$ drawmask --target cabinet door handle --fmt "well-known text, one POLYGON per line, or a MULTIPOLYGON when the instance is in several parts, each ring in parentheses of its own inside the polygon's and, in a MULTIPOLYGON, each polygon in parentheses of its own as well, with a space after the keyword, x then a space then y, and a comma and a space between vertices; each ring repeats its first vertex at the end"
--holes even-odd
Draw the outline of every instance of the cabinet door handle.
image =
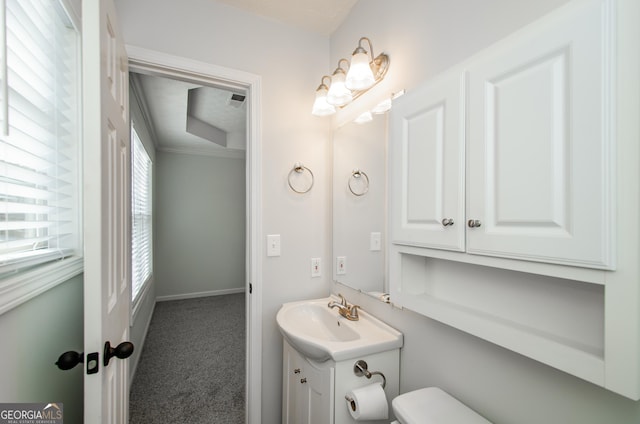
POLYGON ((442 225, 446 227, 446 226, 450 226, 454 225, 454 220, 452 219, 445 218, 441 220, 442 224, 442 225))
POLYGON ((302 378, 300 381, 301 384, 303 384, 307 382, 307 379, 306 378, 302 378))
POLYGON ((476 228, 481 226, 481 221, 479 220, 469 220, 468 222, 468 226, 471 228, 476 228))
POLYGON ((302 371, 298 368, 294 369, 294 374, 298 374, 302 371))

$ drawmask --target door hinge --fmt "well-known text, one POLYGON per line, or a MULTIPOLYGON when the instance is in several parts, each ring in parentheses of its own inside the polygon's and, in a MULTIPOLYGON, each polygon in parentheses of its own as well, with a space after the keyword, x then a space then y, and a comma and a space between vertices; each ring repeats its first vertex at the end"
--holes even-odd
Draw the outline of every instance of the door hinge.
POLYGON ((252 285, 253 284, 249 283, 249 294, 253 293, 252 292, 252 285))

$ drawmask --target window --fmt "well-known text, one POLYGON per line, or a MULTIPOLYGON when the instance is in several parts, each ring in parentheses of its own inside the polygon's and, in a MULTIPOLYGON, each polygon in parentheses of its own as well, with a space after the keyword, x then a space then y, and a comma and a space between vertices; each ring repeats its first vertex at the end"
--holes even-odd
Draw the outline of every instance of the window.
POLYGON ((135 302, 142 291, 143 286, 149 279, 152 273, 152 167, 152 163, 137 133, 132 125, 132 228, 132 301, 135 302))
POLYGON ((0 40, 0 56, 4 50, 6 54, 0 58, 0 275, 7 278, 20 270, 73 255, 80 250, 78 138, 79 119, 78 104, 78 35, 61 5, 56 0, 5 0, 4 22, 0 21, 7 36, 0 40))

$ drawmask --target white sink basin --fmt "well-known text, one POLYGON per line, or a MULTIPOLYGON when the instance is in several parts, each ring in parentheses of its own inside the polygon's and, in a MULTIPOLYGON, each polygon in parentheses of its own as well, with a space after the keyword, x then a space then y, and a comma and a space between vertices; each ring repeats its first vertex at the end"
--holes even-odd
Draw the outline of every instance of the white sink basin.
POLYGON ((284 337, 295 349, 308 358, 320 362, 330 360, 339 361, 402 347, 404 335, 363 311, 359 310, 359 321, 350 321, 339 315, 337 308, 330 309, 327 304, 338 299, 333 297, 326 298, 287 303, 283 305, 277 314, 276 319, 280 330, 284 337))

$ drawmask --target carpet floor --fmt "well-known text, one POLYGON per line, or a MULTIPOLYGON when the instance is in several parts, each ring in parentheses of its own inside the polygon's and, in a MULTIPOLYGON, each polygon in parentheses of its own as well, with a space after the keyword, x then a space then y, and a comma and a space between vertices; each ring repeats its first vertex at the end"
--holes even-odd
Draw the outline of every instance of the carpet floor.
POLYGON ((242 293, 157 303, 131 389, 130 396, 130 424, 175 423, 240 424, 245 422, 245 295, 242 293))

